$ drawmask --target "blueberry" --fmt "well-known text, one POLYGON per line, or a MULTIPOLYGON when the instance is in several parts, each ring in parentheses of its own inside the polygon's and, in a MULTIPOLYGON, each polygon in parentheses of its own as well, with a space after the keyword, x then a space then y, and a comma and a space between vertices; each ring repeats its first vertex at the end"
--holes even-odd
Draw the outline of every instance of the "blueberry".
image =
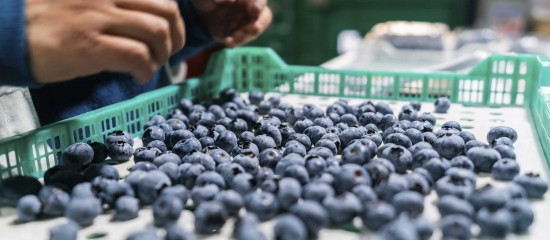
POLYGON ((357 216, 362 210, 361 201, 353 194, 348 192, 346 192, 337 196, 327 196, 323 201, 323 205, 329 214, 329 218, 331 225, 338 226, 350 223, 356 215, 357 216))
POLYGON ((416 144, 415 144, 408 149, 413 155, 417 152, 424 149, 433 149, 433 148, 430 143, 424 142, 420 142, 416 144))
POLYGON ((239 135, 239 139, 237 140, 242 141, 247 141, 252 142, 254 138, 254 133, 253 133, 249 131, 245 131, 243 132, 239 135))
POLYGON ((217 146, 222 149, 229 153, 231 153, 233 149, 237 144, 237 139, 236 134, 230 131, 224 131, 226 132, 222 132, 218 138, 216 140, 216 146, 217 146))
POLYGON ((89 144, 92 148, 94 153, 93 156, 91 163, 100 163, 104 162, 108 155, 107 154, 107 148, 105 144, 98 142, 93 142, 89 144))
MULTIPOLYGON (((187 138, 189 139, 181 140, 175 144, 172 150, 172 152, 182 158, 187 155, 194 152, 198 152, 202 150, 202 146, 199 140, 195 138, 187 138)), ((218 147, 220 146, 217 143, 218 147)))
POLYGON ((261 221, 266 221, 272 219, 278 213, 280 205, 278 199, 272 193, 266 192, 252 192, 247 194, 244 198, 245 204, 247 211, 251 212, 256 214, 261 221))
POLYGON ((521 199, 514 199, 516 200, 509 201, 505 207, 509 212, 512 218, 512 227, 511 231, 517 233, 522 233, 527 232, 529 226, 533 223, 534 219, 534 213, 530 206, 529 200, 521 199))
POLYGON ((397 174, 393 173, 385 180, 381 181, 375 188, 375 190, 379 198, 382 200, 389 202, 392 200, 394 195, 400 192, 407 190, 409 187, 407 180, 404 176, 397 174))
POLYGON ((231 164, 219 165, 219 169, 218 171, 224 178, 227 184, 228 183, 232 183, 235 176, 242 173, 245 173, 245 170, 239 164, 233 163, 229 163, 231 164))
POLYGON ((343 164, 350 163, 362 165, 368 163, 371 159, 372 154, 370 149, 364 145, 359 143, 355 143, 349 145, 343 150, 342 157, 343 164))
POLYGON ((304 200, 303 202, 295 204, 290 208, 290 212, 295 215, 299 218, 305 223, 308 233, 308 237, 314 238, 318 236, 318 232, 327 224, 328 214, 321 204, 314 201, 304 200))
POLYGON ((468 157, 464 156, 461 155, 461 156, 454 157, 450 162, 451 167, 458 168, 466 169, 467 170, 474 171, 475 168, 473 163, 468 157))
POLYGON ((406 177, 408 182, 409 182, 409 189, 410 191, 414 191, 424 195, 428 195, 430 193, 431 189, 431 184, 429 180, 421 174, 417 172, 413 172, 405 176, 406 177))
POLYGON ((101 200, 103 204, 108 204, 109 206, 113 206, 118 198, 125 195, 135 196, 134 191, 129 183, 125 182, 120 182, 115 180, 106 179, 99 177, 92 181, 92 186, 97 192, 97 197, 101 200))
POLYGON ((420 142, 423 142, 424 140, 424 136, 421 131, 420 131, 416 129, 407 129, 405 132, 405 136, 408 137, 412 144, 411 146, 420 142))
POLYGON ((248 126, 247 122, 242 119, 238 118, 233 120, 229 123, 229 124, 228 128, 236 134, 240 134, 239 135, 248 130, 248 126))
POLYGON ((375 201, 378 199, 378 196, 372 187, 369 186, 364 184, 354 186, 351 192, 357 196, 362 203, 365 203, 375 201))
POLYGON ((166 231, 165 240, 191 240, 196 238, 190 233, 184 230, 176 224, 173 224, 166 227, 166 231))
POLYGON ((424 210, 424 196, 418 192, 412 191, 404 191, 400 192, 393 196, 392 202, 391 202, 395 209, 398 214, 404 212, 411 214, 421 214, 424 210))
POLYGON ((307 200, 311 200, 319 202, 322 202, 325 197, 334 195, 334 189, 329 184, 321 182, 310 182, 304 186, 302 193, 304 199, 307 200))
POLYGON ((397 118, 393 115, 391 114, 387 114, 383 116, 380 122, 380 126, 379 124, 380 129, 384 131, 391 127, 397 122, 397 118))
POLYGON ((361 218, 365 227, 375 231, 379 230, 380 228, 394 219, 396 215, 396 212, 393 206, 385 202, 381 201, 373 201, 365 203, 365 207, 365 211, 361 214, 361 218))
POLYGON ((115 211, 116 211, 113 217, 113 220, 118 221, 127 221, 138 217, 139 206, 139 202, 136 198, 129 196, 123 196, 119 198, 118 198, 115 205, 115 211))
POLYGON ((488 147, 472 147, 467 153, 467 157, 472 160, 474 164, 477 171, 484 172, 491 172, 493 166, 501 157, 499 153, 495 150, 488 147))
POLYGON ((286 177, 288 178, 282 178, 279 182, 277 197, 279 201, 280 205, 282 209, 287 209, 289 208, 298 201, 301 195, 302 191, 302 187, 300 183, 296 179, 290 178, 286 177))
POLYGON ((185 206, 189 198, 189 192, 186 187, 185 187, 181 185, 174 185, 176 186, 167 187, 162 190, 160 196, 166 196, 164 195, 171 196, 172 198, 176 198, 181 201, 183 206, 185 206))
POLYGON ((159 149, 155 148, 145 147, 140 147, 135 150, 133 154, 134 158, 134 162, 136 163, 144 161, 148 162, 152 162, 154 158, 155 158, 161 155, 162 153, 159 149))
POLYGON ((473 183, 465 179, 448 176, 444 176, 437 181, 434 186, 434 189, 440 198, 446 195, 452 195, 456 196, 460 198, 467 198, 471 195, 474 190, 474 186, 473 183))
POLYGON ((437 137, 434 133, 430 132, 423 132, 424 140, 426 142, 432 145, 433 146, 437 139, 437 137))
POLYGON ((155 229, 146 229, 144 230, 143 230, 133 233, 126 238, 126 240, 160 240, 162 239, 158 234, 155 229))
MULTIPOLYGON (((405 132, 405 130, 403 128, 396 126, 397 124, 393 125, 395 126, 390 127, 385 130, 384 131, 382 136, 384 139, 385 140, 388 136, 392 134, 399 133, 404 134, 405 132)), ((387 143, 386 141, 385 143, 387 143)), ((412 145, 412 142, 411 143, 412 145)))
POLYGON ((490 146, 485 143, 478 140, 471 140, 467 142, 466 143, 464 149, 464 153, 466 153, 467 154, 470 149, 476 147, 486 147, 490 146))
POLYGON ((539 174, 533 173, 529 173, 517 176, 513 179, 513 182, 521 186, 525 189, 528 198, 542 198, 548 189, 548 185, 546 181, 541 178, 539 174))
POLYGON ((309 151, 311 149, 312 143, 310 139, 307 135, 299 133, 295 133, 290 135, 288 141, 292 141, 293 140, 297 141, 303 145, 306 149, 306 151, 309 151))
POLYGON ((378 232, 381 239, 393 240, 404 239, 411 240, 415 240, 419 239, 418 232, 415 226, 408 216, 403 214, 398 217, 392 221, 382 227, 378 232))
POLYGON ((94 155, 94 151, 91 146, 85 143, 75 143, 66 148, 63 152, 61 159, 61 164, 75 170, 80 170, 89 164, 92 160, 94 155))
POLYGON ((449 159, 451 159, 457 156, 463 152, 464 148, 464 140, 460 137, 454 134, 447 133, 447 134, 437 139, 434 145, 434 150, 435 150, 443 157, 449 159))
POLYGON ((404 105, 401 110, 399 114, 398 113, 398 118, 399 120, 403 120, 414 121, 418 119, 418 115, 416 110, 412 107, 409 105, 404 105))
POLYGON ((276 239, 285 240, 304 240, 308 239, 307 236, 307 229, 303 221, 299 218, 291 214, 283 214, 277 218, 273 231, 276 239))
POLYGON ((435 226, 427 218, 422 216, 423 215, 416 215, 412 217, 410 217, 411 221, 415 228, 418 234, 419 239, 426 240, 430 239, 430 238, 433 234, 435 226))
POLYGON ((238 164, 242 166, 246 172, 251 174, 254 175, 257 173, 259 166, 259 161, 255 154, 240 154, 236 156, 235 156, 233 160, 233 162, 238 164))
POLYGON ((146 126, 147 126, 146 129, 149 126, 157 126, 166 121, 164 117, 161 115, 152 115, 148 120, 146 126))
POLYGON ((440 156, 438 152, 432 149, 426 148, 428 149, 422 149, 413 154, 412 167, 414 169, 422 167, 426 162, 433 158, 439 158, 440 156))
POLYGON ((334 125, 334 122, 328 117, 323 116, 321 117, 315 118, 313 122, 314 125, 312 126, 322 127, 320 128, 324 129, 335 126, 334 125))
POLYGON ((449 215, 458 214, 471 218, 474 216, 475 210, 473 206, 469 202, 465 200, 452 195, 446 195, 439 198, 437 202, 437 207, 442 218, 443 218, 449 215))
POLYGON ((303 185, 309 182, 309 174, 307 170, 304 166, 295 164, 289 166, 284 170, 283 177, 288 177, 293 178, 297 180, 303 185))
POLYGON ((527 194, 525 189, 521 186, 520 185, 513 182, 507 186, 507 190, 508 190, 512 199, 522 199, 527 198, 527 194))
MULTIPOLYGON (((430 187, 434 184, 435 181, 434 180, 431 175, 426 169, 422 168, 417 168, 413 170, 412 174, 416 175, 417 174, 425 179, 428 183, 430 187)), ((412 191, 413 189, 414 191, 415 184, 414 186, 415 181, 411 179, 414 179, 413 178, 409 178, 409 180, 411 180, 411 184, 414 184, 410 186, 412 191)))
POLYGON ((514 142, 517 140, 518 136, 516 131, 512 128, 504 126, 493 127, 488 133, 487 136, 487 141, 488 143, 492 143, 497 139, 502 137, 506 137, 513 141, 514 142))
POLYGON ((436 123, 436 118, 432 113, 428 112, 423 112, 419 114, 418 115, 418 121, 424 122, 428 122, 433 125, 437 124, 436 123))
POLYGON ((49 239, 52 240, 73 240, 77 239, 78 232, 80 228, 78 224, 72 221, 67 221, 69 222, 61 224, 53 227, 48 231, 50 232, 49 239))
POLYGON ((144 132, 142 138, 143 144, 146 146, 151 142, 155 140, 164 141, 165 137, 165 133, 163 129, 157 126, 149 126, 144 132))
POLYGON ((474 134, 470 132, 466 131, 461 131, 459 135, 464 141, 466 143, 472 140, 475 140, 476 139, 474 134))
POLYGON ((493 178, 497 180, 507 181, 511 181, 519 174, 520 170, 519 164, 514 160, 512 159, 502 159, 498 161, 493 165, 492 172, 493 178))
POLYGON ((52 187, 46 186, 40 190, 38 195, 42 204, 42 213, 47 216, 54 217, 62 216, 68 203, 69 203, 70 197, 67 193, 60 189, 52 187))
POLYGON ((333 158, 335 156, 330 149, 323 147, 314 147, 308 152, 306 156, 303 157, 308 158, 310 157, 308 156, 317 156, 322 158, 325 159, 333 158))
POLYGON ((259 230, 259 221, 257 216, 253 213, 247 213, 246 215, 238 217, 235 222, 233 230, 233 237, 238 240, 265 240, 266 238, 259 230))
POLYGON ((476 183, 476 178, 477 178, 474 172, 470 170, 459 168, 451 167, 445 172, 445 176, 449 176, 456 179, 463 179, 469 181, 473 184, 475 185, 476 183))
POLYGON ((309 176, 313 178, 314 177, 321 175, 323 173, 327 166, 326 161, 322 158, 315 155, 308 155, 306 159, 306 163, 305 167, 307 171, 309 176))
POLYGON ((426 169, 429 172, 433 179, 437 181, 437 180, 443 176, 446 170, 450 168, 450 164, 447 160, 439 158, 432 158, 423 164, 422 167, 426 169))
POLYGON ((378 158, 374 159, 365 165, 365 168, 371 177, 372 181, 372 185, 376 186, 380 183, 387 180, 391 174, 391 173, 395 172, 395 169, 393 165, 389 160, 380 158, 378 158))
POLYGON ((238 215, 240 209, 244 206, 244 200, 242 196, 237 192, 233 190, 226 190, 219 192, 214 198, 214 200, 222 203, 225 207, 229 216, 237 216, 237 213, 238 215))
POLYGON ((208 112, 214 115, 214 118, 217 120, 225 117, 225 113, 222 107, 218 105, 212 105, 208 108, 208 112))
POLYGON ((294 164, 305 165, 305 159, 301 156, 297 154, 293 153, 285 156, 278 162, 275 169, 275 173, 279 175, 285 174, 284 173, 285 169, 289 166, 294 164))
POLYGON ((188 99, 182 99, 180 100, 178 108, 185 114, 189 114, 191 111, 193 107, 193 103, 188 99))
POLYGON ((511 198, 509 193, 507 189, 503 188, 499 188, 495 187, 490 184, 487 184, 482 187, 475 190, 472 195, 468 197, 468 200, 477 211, 482 208, 486 208, 492 211, 501 208, 506 205, 507 201, 511 198))
POLYGON ((443 239, 447 239, 468 240, 472 238, 471 228, 472 224, 471 219, 462 215, 458 215, 449 215, 442 218, 441 223, 441 228, 443 239))
POLYGON ((119 178, 119 174, 118 170, 114 167, 110 165, 104 164, 94 164, 87 168, 84 172, 84 178, 88 181, 92 181, 95 177, 100 176, 104 178, 116 180, 120 179, 119 178))
POLYGON ((168 176, 163 172, 158 170, 154 170, 146 173, 141 180, 140 184, 138 186, 137 191, 137 195, 142 203, 147 204, 151 204, 157 199, 158 195, 163 188, 171 186, 171 182, 168 176))
POLYGON ((486 208, 483 208, 478 211, 476 216, 476 220, 480 228, 480 236, 484 237, 503 238, 512 230, 513 224, 513 218, 509 211, 505 208, 499 209, 492 211, 486 208))
POLYGON ((386 103, 382 102, 378 102, 375 104, 375 108, 376 112, 378 112, 384 114, 393 114, 393 109, 392 111, 391 106, 386 103))
POLYGON ((340 143, 339 139, 335 141, 329 139, 325 139, 324 137, 327 135, 332 135, 336 137, 336 138, 338 137, 334 134, 328 134, 328 133, 324 135, 322 139, 319 140, 315 145, 315 147, 323 147, 331 150, 332 154, 335 155, 337 154, 339 149, 340 143))
POLYGON ((177 143, 183 140, 185 141, 186 140, 191 138, 195 138, 194 134, 191 131, 187 130, 177 130, 170 133, 166 134, 165 141, 166 144, 168 149, 172 149, 177 143))
POLYGON ((231 156, 224 150, 216 147, 216 148, 209 150, 207 150, 207 154, 209 154, 215 162, 217 166, 223 163, 230 163, 231 161, 231 156))
POLYGON ((37 218, 36 217, 41 211, 42 204, 36 195, 27 195, 21 198, 20 198, 17 204, 16 209, 17 207, 17 212, 18 220, 24 222, 28 222, 33 221, 37 218))
POLYGON ((133 153, 133 149, 131 145, 122 141, 118 141, 120 142, 113 143, 112 145, 108 145, 107 151, 109 156, 112 160, 120 162, 124 162, 128 161, 131 157, 133 153))
POLYGON ((149 162, 139 162, 132 166, 131 172, 132 171, 143 171, 147 172, 149 171, 156 170, 159 168, 155 165, 149 162))
POLYGON ((513 148, 513 145, 514 143, 510 138, 506 137, 501 137, 494 140, 489 144, 494 147, 500 145, 506 145, 513 148))
POLYGON ((162 154, 154 159, 152 163, 159 167, 165 164, 166 163, 173 163, 177 165, 181 164, 182 160, 179 156, 173 153, 169 152, 162 154))
POLYGON ((516 155, 513 148, 507 145, 498 145, 492 148, 497 151, 501 156, 502 158, 515 159, 516 159, 516 155))
MULTIPOLYGON (((170 127, 173 131, 182 129, 186 129, 187 127, 185 123, 185 122, 180 119, 176 118, 171 118, 166 121, 166 124, 170 126, 170 127)), ((166 131, 165 132, 166 134, 166 131)))
POLYGON ((92 184, 89 182, 85 182, 83 183, 77 184, 73 189, 71 193, 71 197, 73 198, 88 197, 96 197, 96 189, 92 189, 92 184))
POLYGON ((371 180, 369 175, 367 171, 360 166, 356 164, 344 164, 339 172, 335 177, 335 181, 334 186, 337 193, 341 193, 352 190, 355 186, 363 184, 371 185, 371 180))
POLYGON ((199 139, 203 137, 209 136, 209 133, 211 133, 210 128, 205 127, 207 126, 198 125, 196 126, 190 128, 190 129, 195 137, 195 138, 199 139))
POLYGON ((235 175, 230 185, 232 189, 243 195, 249 192, 254 191, 257 186, 257 182, 256 179, 250 174, 245 172, 235 175))
POLYGON ((105 141, 105 145, 107 146, 111 145, 111 144, 119 141, 123 141, 133 146, 134 145, 134 141, 132 136, 127 132, 119 130, 111 132, 106 136, 105 141))
POLYGON ((434 102, 435 110, 436 113, 447 113, 451 105, 451 101, 446 97, 442 97, 440 98, 439 98, 434 102))
POLYGON ((301 155, 301 156, 305 156, 307 153, 306 147, 299 142, 295 140, 291 140, 286 143, 284 152, 283 153, 284 157, 285 156, 291 153, 295 153, 301 155))
POLYGON ((66 208, 65 212, 65 216, 79 224, 81 226, 88 226, 93 224, 94 219, 102 212, 101 202, 97 199, 93 197, 86 197, 84 198, 75 198, 70 201, 66 208))
MULTIPOLYGON (((359 116, 358 123, 362 126, 368 125, 369 124, 373 124, 377 126, 381 126, 384 115, 379 114, 372 112, 365 112, 359 116)), ((357 122, 353 125, 348 124, 348 126, 352 126, 352 127, 357 125, 357 122)))
MULTIPOLYGON (((260 166, 267 167, 274 169, 278 162, 282 159, 283 155, 280 151, 272 148, 270 148, 261 152, 258 158, 260 166)), ((301 144, 300 144, 296 142, 296 146, 299 144, 302 148, 301 144)), ((305 147, 303 150, 305 156, 305 147)))
POLYGON ((172 197, 168 195, 165 195, 158 198, 153 204, 152 209, 154 220, 154 225, 157 227, 164 227, 175 224, 179 219, 184 207, 180 200, 172 197))
POLYGON ((191 196, 192 200, 195 205, 199 205, 205 202, 213 200, 216 195, 220 192, 220 188, 217 185, 213 184, 206 184, 208 185, 200 186, 195 186, 191 191, 191 196))
POLYGON ((396 173, 405 173, 407 169, 411 166, 413 159, 413 158, 411 154, 408 150, 408 149, 402 146, 395 145, 387 148, 383 150, 381 154, 378 156, 381 158, 387 159, 394 165, 396 173))
POLYGON ((199 139, 199 143, 200 142, 203 149, 208 147, 215 146, 215 140, 211 137, 206 136, 208 137, 203 137, 199 139))

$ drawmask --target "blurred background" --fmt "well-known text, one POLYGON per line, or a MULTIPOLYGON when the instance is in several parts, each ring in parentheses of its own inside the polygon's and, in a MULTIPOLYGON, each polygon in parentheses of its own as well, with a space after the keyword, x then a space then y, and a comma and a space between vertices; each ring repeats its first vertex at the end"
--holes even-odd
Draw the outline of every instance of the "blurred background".
MULTIPOLYGON (((488 53, 503 52, 535 53, 548 55, 546 46, 547 38, 550 34, 550 0, 370 0, 269 0, 274 13, 274 22, 264 35, 248 45, 253 46, 265 46, 273 48, 287 63, 305 65, 320 65, 342 54, 354 51, 363 58, 348 59, 347 66, 351 68, 365 68, 365 64, 369 64, 372 69, 384 69, 383 63, 377 66, 368 63, 382 61, 386 58, 392 58, 394 63, 405 55, 410 57, 416 50, 422 56, 434 59, 434 63, 443 60, 451 60, 483 50, 488 53), (405 23, 396 21, 414 21, 415 23, 405 23)), ((426 63, 423 67, 431 64, 426 63)))

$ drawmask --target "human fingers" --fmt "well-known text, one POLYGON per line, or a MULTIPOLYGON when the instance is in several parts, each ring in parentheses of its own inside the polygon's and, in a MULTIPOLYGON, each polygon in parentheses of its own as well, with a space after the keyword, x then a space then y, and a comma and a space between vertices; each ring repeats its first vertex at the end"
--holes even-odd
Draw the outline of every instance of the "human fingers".
POLYGON ((135 11, 120 10, 116 12, 117 18, 109 22, 104 32, 105 34, 129 38, 135 40, 145 43, 151 51, 155 61, 159 64, 165 63, 172 51, 172 42, 170 34, 170 28, 168 23, 165 19, 146 13, 135 11))
POLYGON ((144 12, 158 16, 163 18, 169 23, 171 40, 172 44, 172 48, 171 53, 173 54, 177 52, 182 49, 185 43, 185 32, 184 21, 179 10, 179 6, 177 4, 174 0, 115 0, 117 6, 124 9, 136 11, 144 12))
POLYGON ((131 39, 122 37, 105 35, 101 35, 96 38, 97 43, 94 48, 89 51, 90 64, 95 64, 94 66, 96 71, 101 71, 124 72, 129 73, 134 77, 137 82, 144 84, 150 80, 158 69, 160 65, 155 62, 147 45, 141 42, 131 39))
POLYGON ((246 43, 252 40, 262 33, 270 24, 272 20, 272 13, 270 9, 266 7, 258 20, 243 27, 234 32, 228 37, 224 39, 224 44, 229 47, 235 47, 246 43))

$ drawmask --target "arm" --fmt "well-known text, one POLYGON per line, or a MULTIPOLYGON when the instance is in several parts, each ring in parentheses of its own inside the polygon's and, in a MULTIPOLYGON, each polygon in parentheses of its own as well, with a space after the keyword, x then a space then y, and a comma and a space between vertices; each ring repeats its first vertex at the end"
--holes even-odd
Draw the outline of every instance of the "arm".
POLYGON ((28 50, 26 42, 25 23, 25 5, 24 1, 0 1, 0 85, 21 86, 25 86, 36 87, 41 85, 35 82, 32 73, 28 57, 28 50))

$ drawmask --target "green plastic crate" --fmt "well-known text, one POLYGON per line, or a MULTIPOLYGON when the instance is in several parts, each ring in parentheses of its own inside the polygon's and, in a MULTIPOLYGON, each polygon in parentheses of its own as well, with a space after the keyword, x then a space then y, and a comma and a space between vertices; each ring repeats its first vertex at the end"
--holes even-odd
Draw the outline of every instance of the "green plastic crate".
POLYGON ((132 99, 43 127, 29 133, 0 141, 0 175, 2 179, 12 175, 29 175, 41 177, 46 169, 54 165, 64 149, 71 144, 77 142, 103 141, 106 134, 116 129, 123 129, 136 136, 141 136, 146 119, 155 114, 166 115, 169 110, 176 107, 180 98, 197 99, 206 99, 211 98, 227 87, 233 87, 241 91, 256 90, 289 94, 393 100, 411 100, 430 101, 439 96, 448 96, 455 103, 477 106, 488 106, 503 107, 522 106, 530 109, 534 125, 537 130, 546 159, 550 159, 550 135, 548 131, 550 115, 550 61, 545 58, 532 55, 495 55, 488 58, 468 73, 436 73, 329 70, 319 67, 286 65, 273 50, 265 48, 240 48, 231 50, 225 50, 213 56, 207 68, 207 73, 202 77, 188 80, 182 84, 170 86, 143 94, 132 99))

